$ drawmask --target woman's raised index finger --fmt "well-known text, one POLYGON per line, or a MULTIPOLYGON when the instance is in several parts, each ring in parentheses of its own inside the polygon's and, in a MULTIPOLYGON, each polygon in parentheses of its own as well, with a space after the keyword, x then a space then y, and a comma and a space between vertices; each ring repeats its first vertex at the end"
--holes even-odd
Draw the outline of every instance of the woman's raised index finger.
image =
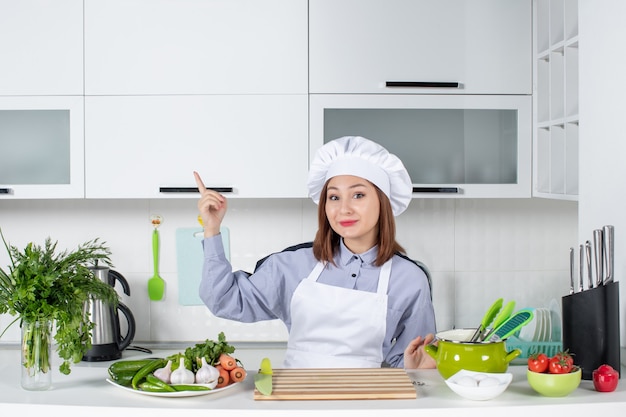
POLYGON ((194 176, 198 189, 201 194, 204 194, 207 190, 204 184, 199 175, 195 170, 194 172, 194 176))

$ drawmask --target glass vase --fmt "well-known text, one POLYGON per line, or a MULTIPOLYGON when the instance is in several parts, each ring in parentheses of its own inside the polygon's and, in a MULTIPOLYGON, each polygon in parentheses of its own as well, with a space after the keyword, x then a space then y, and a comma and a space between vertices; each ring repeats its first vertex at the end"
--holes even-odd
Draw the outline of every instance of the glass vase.
POLYGON ((52 336, 52 321, 43 319, 34 321, 22 321, 21 326, 21 335, 22 339, 21 348, 21 385, 23 389, 35 391, 46 390, 51 387, 51 376, 52 372, 51 368, 52 336))

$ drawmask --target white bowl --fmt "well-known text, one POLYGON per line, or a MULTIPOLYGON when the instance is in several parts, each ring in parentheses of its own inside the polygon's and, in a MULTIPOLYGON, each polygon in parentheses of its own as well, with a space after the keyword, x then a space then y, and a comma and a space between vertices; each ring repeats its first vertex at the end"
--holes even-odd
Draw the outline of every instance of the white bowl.
POLYGON ((465 370, 461 370, 446 380, 445 381, 450 389, 459 395, 467 399, 480 401, 493 399, 503 393, 512 381, 512 373, 493 373, 477 372, 465 370))

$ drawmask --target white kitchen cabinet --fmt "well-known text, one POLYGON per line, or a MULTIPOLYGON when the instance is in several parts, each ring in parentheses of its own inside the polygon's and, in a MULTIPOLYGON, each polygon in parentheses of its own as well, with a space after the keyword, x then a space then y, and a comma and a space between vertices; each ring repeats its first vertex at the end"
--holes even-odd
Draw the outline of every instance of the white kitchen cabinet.
POLYGON ((534 0, 535 17, 534 22, 535 39, 534 52, 534 69, 536 81, 534 95, 535 106, 534 121, 534 149, 535 155, 533 196, 567 200, 577 200, 579 188, 579 136, 578 93, 579 89, 578 60, 578 0, 534 0))
POLYGON ((0 97, 0 199, 77 198, 84 198, 84 143, 83 112, 84 100, 82 96, 21 96, 19 97, 0 97))
POLYGON ((307 94, 307 0, 85 0, 85 95, 198 94, 307 94))
POLYGON ((527 198, 531 196, 532 97, 528 96, 484 95, 329 95, 310 95, 310 156, 325 143, 341 136, 363 136, 380 143, 403 160, 414 185, 414 198, 486 198, 527 198))
POLYGON ((230 197, 260 198, 287 197, 306 198, 306 182, 308 166, 307 117, 308 98, 304 95, 256 95, 124 96, 86 97, 85 109, 86 161, 86 198, 198 198, 193 171, 199 171, 207 187, 219 187, 230 197))
POLYGON ((83 91, 83 0, 77 0, 0 0, 0 55, 2 62, 0 66, 0 96, 7 95, 81 95, 83 91))
POLYGON ((530 95, 532 91, 532 0, 309 0, 310 36, 310 93, 319 93, 450 94, 517 94, 530 95), (388 87, 386 82, 401 82, 400 86, 388 87), (429 83, 459 83, 447 87, 429 83))

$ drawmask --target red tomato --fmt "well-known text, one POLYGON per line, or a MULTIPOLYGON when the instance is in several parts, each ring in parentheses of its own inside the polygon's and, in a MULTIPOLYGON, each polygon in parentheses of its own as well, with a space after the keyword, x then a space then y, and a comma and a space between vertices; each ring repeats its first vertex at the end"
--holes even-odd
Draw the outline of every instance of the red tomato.
POLYGON ((548 369, 549 373, 558 374, 568 373, 574 371, 573 359, 569 353, 565 352, 560 352, 556 354, 556 355, 549 359, 548 369))
POLYGON ((615 390, 618 384, 619 376, 619 372, 617 371, 609 365, 604 364, 593 371, 592 376, 595 389, 600 392, 611 392, 615 390))
POLYGON ((548 356, 543 353, 536 353, 531 355, 528 359, 528 369, 533 372, 542 373, 546 372, 548 368, 549 360, 548 356))

